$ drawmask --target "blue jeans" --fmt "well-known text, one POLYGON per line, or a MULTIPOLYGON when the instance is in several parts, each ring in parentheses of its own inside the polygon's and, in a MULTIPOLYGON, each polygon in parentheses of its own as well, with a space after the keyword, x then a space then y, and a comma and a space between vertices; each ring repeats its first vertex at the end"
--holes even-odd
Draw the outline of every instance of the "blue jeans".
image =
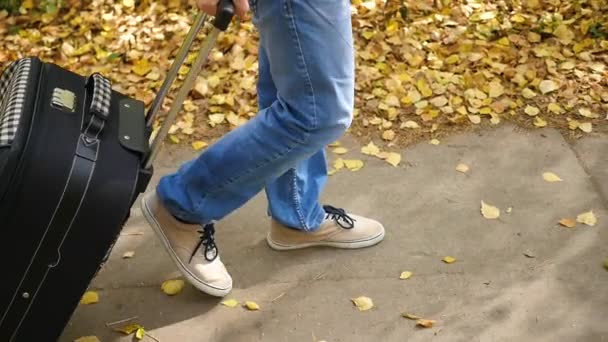
POLYGON ((354 104, 354 58, 350 6, 350 0, 252 0, 253 21, 260 34, 258 95, 259 111, 249 122, 228 133, 196 158, 183 164, 176 173, 163 177, 157 188, 158 194, 169 210, 177 217, 185 221, 205 224, 217 221, 243 205, 264 189, 269 203, 268 213, 272 218, 289 227, 306 231, 314 231, 323 221, 325 213, 319 199, 327 179, 327 166, 325 147, 342 136, 351 123, 354 104))

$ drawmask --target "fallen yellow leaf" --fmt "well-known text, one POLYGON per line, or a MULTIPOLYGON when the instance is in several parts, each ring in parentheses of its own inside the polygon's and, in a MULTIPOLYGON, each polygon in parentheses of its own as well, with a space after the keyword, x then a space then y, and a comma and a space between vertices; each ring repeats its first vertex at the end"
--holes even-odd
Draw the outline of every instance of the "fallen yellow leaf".
POLYGON ((349 170, 354 172, 359 170, 364 166, 364 162, 361 160, 343 160, 344 164, 349 170))
POLYGON ((337 147, 341 146, 341 145, 340 141, 335 141, 331 143, 327 146, 332 147, 337 147))
POLYGON ((537 94, 535 92, 528 88, 524 88, 522 91, 522 96, 527 99, 530 99, 536 96, 537 94))
POLYGON ((550 172, 546 172, 544 173, 543 174, 543 179, 548 182, 559 182, 563 181, 561 178, 554 173, 550 172))
POLYGON ((412 120, 408 121, 405 121, 407 122, 403 123, 401 128, 406 128, 413 129, 420 128, 419 124, 414 121, 410 121, 412 120))
POLYGON ((135 254, 135 252, 133 251, 128 251, 123 254, 123 258, 125 259, 129 258, 133 258, 135 254))
POLYGON ((433 91, 432 90, 428 84, 425 79, 421 78, 416 82, 416 86, 418 90, 422 95, 424 97, 428 97, 433 95, 433 91))
POLYGON ((436 146, 440 144, 440 141, 437 139, 433 139, 430 141, 430 145, 431 144, 436 146))
POLYGON ((542 94, 546 94, 554 91, 558 89, 560 87, 559 86, 555 81, 549 80, 544 80, 540 82, 539 87, 539 91, 540 89, 542 94))
POLYGON ((456 260, 456 259, 450 256, 447 256, 443 258, 442 261, 448 264, 454 263, 456 260))
POLYGON ((255 311, 260 310, 260 309, 259 305, 255 302, 251 301, 246 301, 244 306, 249 310, 251 311, 255 311))
POLYGON ((430 328, 433 327, 436 322, 435 320, 422 319, 418 319, 416 322, 416 325, 426 328, 430 328))
POLYGON ((575 227, 577 223, 574 219, 570 218, 564 218, 559 221, 559 223, 563 226, 564 226, 568 228, 573 228, 575 227))
POLYGON ((82 336, 84 337, 77 338, 74 342, 102 342, 95 336, 82 336))
POLYGON ((538 108, 534 106, 528 105, 524 110, 525 113, 530 116, 535 116, 539 114, 540 112, 539 108, 538 108))
POLYGON ((139 340, 143 339, 145 335, 145 331, 144 328, 140 328, 136 330, 135 337, 139 340))
POLYGON ((139 329, 140 329, 144 328, 139 324, 135 323, 133 323, 120 328, 115 328, 114 330, 118 332, 120 332, 126 335, 129 335, 135 332, 139 329))
POLYGON ((578 127, 580 130, 586 133, 591 133, 592 131, 592 123, 588 122, 584 123, 581 123, 578 127))
POLYGON ((597 219, 593 211, 589 211, 578 215, 577 218, 577 222, 582 223, 589 226, 593 226, 597 223, 597 219))
POLYGON ((208 146, 209 145, 205 142, 201 141, 194 141, 193 143, 192 141, 192 146, 195 151, 199 151, 208 146))
POLYGON ((401 154, 394 152, 389 152, 386 157, 385 160, 390 164, 395 167, 398 166, 401 161, 401 154))
POLYGON ((465 164, 462 163, 457 165, 456 170, 462 173, 467 173, 469 170, 469 166, 465 164))
POLYGON ((500 215, 500 211, 498 208, 488 204, 483 201, 481 201, 481 212, 483 216, 487 219, 495 219, 499 217, 500 215))
POLYGON ((341 158, 339 158, 334 161, 334 168, 337 170, 339 170, 345 167, 345 163, 343 159, 341 158))
POLYGON ((346 154, 348 151, 349 150, 343 147, 338 147, 334 149, 333 150, 332 152, 339 155, 346 154))
POLYGON ((169 139, 172 143, 177 144, 179 144, 180 140, 177 136, 173 135, 169 135, 169 139))
POLYGON ((93 291, 88 291, 84 293, 81 299, 80 303, 85 305, 94 304, 99 302, 99 296, 97 292, 93 291))
POLYGON ((387 140, 385 141, 390 141, 394 139, 396 135, 394 131, 392 130, 387 130, 382 133, 382 139, 387 140))
POLYGON ((574 39, 575 35, 565 24, 561 24, 554 30, 553 34, 558 38, 561 43, 565 45, 569 45, 572 41, 574 39))
POLYGON ((423 318, 419 316, 414 314, 406 313, 402 313, 402 317, 412 320, 418 320, 423 318))
POLYGON ((547 110, 555 114, 560 114, 564 111, 563 110, 558 104, 554 103, 550 103, 547 107, 547 110))
POLYGON ((146 59, 140 59, 142 60, 137 61, 134 66, 133 65, 132 71, 139 76, 144 76, 151 71, 151 67, 149 61, 146 59))
POLYGON ((374 307, 373 302, 371 298, 363 296, 355 298, 351 299, 351 300, 360 312, 361 311, 365 311, 370 309, 374 307))
POLYGON ((579 111, 578 111, 581 116, 589 118, 599 118, 599 115, 591 111, 590 109, 586 108, 580 108, 579 111))
POLYGON ((409 271, 405 271, 401 273, 400 278, 400 279, 405 280, 410 278, 413 274, 413 273, 409 271))
POLYGON ((380 149, 372 142, 369 143, 369 144, 361 148, 361 152, 366 155, 376 156, 376 155, 380 153, 380 149))
POLYGON ((499 97, 504 94, 504 88, 500 82, 501 81, 493 81, 489 83, 489 90, 488 94, 490 98, 495 98, 499 97))
POLYGON ((171 296, 180 293, 183 289, 185 284, 183 280, 179 279, 174 279, 176 280, 168 280, 162 283, 161 288, 162 291, 166 294, 171 296))
POLYGON ((546 127, 548 123, 543 119, 542 118, 537 116, 534 120, 534 126, 539 127, 539 128, 546 127))
POLYGON ((481 117, 478 115, 468 115, 469 120, 474 124, 480 124, 481 122, 481 117))
POLYGON ((607 257, 604 261, 603 265, 606 270, 608 270, 608 259, 607 257))
POLYGON ((238 301, 234 299, 228 299, 230 300, 226 300, 220 303, 223 305, 232 308, 234 308, 239 305, 239 301, 238 301))

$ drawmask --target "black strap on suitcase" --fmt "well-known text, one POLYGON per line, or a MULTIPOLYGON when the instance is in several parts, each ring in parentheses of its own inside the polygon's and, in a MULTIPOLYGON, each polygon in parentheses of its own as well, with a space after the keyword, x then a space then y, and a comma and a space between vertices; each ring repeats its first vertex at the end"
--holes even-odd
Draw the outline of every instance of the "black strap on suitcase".
POLYGON ((57 341, 91 281, 107 258, 138 196, 145 191, 153 173, 152 164, 175 118, 192 87, 220 32, 226 30, 234 14, 232 0, 221 0, 212 29, 178 93, 168 114, 151 147, 152 124, 194 41, 206 19, 206 15, 199 13, 147 115, 143 103, 111 89, 111 82, 99 73, 84 77, 51 63, 46 63, 33 56, 12 62, 0 75, 0 224, 4 245, 0 250, 2 278, 0 282, 0 342, 57 341))

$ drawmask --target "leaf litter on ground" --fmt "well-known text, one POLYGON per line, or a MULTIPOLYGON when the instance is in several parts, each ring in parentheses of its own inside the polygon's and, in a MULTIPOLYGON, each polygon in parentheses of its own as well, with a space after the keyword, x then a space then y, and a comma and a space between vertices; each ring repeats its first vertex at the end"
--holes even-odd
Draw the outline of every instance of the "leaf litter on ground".
MULTIPOLYGON (((605 61, 602 52, 608 48, 608 8, 601 0, 582 0, 573 4, 564 1, 484 2, 463 0, 411 1, 356 1, 352 3, 357 79, 352 133, 381 141, 404 143, 431 139, 431 134, 457 132, 487 122, 491 124, 507 121, 530 127, 556 127, 567 131, 573 126, 577 134, 587 134, 595 130, 606 131, 606 119, 599 116, 608 110, 608 89, 605 85, 605 61), (524 114, 525 110, 534 116, 544 115, 536 118, 524 114)), ((36 55, 85 75, 100 71, 111 78, 117 91, 136 97, 148 105, 152 102, 176 53, 192 22, 192 9, 176 1, 136 3, 130 0, 121 3, 105 2, 92 6, 85 2, 68 1, 51 13, 33 4, 14 16, 0 10, 0 67, 23 55, 36 55), (92 45, 89 32, 103 32, 92 45)), ((257 115, 256 79, 257 75, 258 34, 249 17, 235 25, 230 25, 212 57, 214 67, 203 70, 176 123, 176 129, 168 139, 179 144, 216 139, 257 115)), ((180 71, 177 87, 193 61, 193 53, 180 71)), ((165 116, 162 112, 153 128, 157 129, 165 116)))

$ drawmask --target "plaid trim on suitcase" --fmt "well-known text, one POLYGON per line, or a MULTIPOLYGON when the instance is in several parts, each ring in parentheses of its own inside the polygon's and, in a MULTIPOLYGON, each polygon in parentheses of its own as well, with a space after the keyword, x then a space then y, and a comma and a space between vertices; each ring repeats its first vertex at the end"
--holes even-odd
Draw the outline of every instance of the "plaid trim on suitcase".
POLYGON ((3 73, 0 77, 0 147, 5 146, 10 146, 17 132, 24 105, 27 88, 27 82, 31 68, 31 59, 25 58, 11 64, 3 73))

